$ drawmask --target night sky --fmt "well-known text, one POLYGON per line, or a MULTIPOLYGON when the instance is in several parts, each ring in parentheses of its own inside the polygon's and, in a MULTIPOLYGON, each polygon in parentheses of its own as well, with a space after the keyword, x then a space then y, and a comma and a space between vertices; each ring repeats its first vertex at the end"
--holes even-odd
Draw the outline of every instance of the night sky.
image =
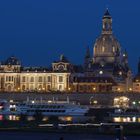
POLYGON ((4 60, 8 57, 12 55, 17 56, 22 62, 24 66, 49 66, 54 60, 58 60, 60 54, 64 54, 72 63, 77 64, 82 64, 84 58, 86 47, 89 46, 92 54, 93 46, 96 38, 100 35, 102 23, 101 20, 107 6, 113 18, 113 30, 115 35, 119 41, 122 47, 122 49, 126 49, 128 51, 130 67, 131 65, 133 72, 137 72, 137 64, 140 54, 140 0, 1 0, 0 3, 0 60, 4 60))

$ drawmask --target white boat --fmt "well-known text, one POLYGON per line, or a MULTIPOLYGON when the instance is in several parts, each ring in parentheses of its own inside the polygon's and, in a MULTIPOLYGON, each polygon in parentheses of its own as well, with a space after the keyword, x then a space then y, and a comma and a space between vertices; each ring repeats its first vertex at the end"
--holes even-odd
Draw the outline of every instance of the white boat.
POLYGON ((16 104, 17 108, 20 110, 21 114, 32 115, 34 115, 38 113, 39 114, 41 114, 45 116, 83 116, 88 112, 89 108, 86 106, 78 105, 73 102, 65 101, 28 101, 28 102, 16 104))

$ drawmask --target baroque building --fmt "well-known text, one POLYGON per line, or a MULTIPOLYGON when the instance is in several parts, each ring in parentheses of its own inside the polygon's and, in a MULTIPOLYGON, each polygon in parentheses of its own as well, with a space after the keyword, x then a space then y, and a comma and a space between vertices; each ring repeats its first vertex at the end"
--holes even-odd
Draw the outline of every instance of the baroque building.
MULTIPOLYGON (((90 53, 89 48, 87 48, 85 57, 84 68, 84 76, 82 77, 82 81, 80 80, 76 80, 74 81, 76 85, 80 85, 81 83, 81 89, 90 89, 88 84, 91 83, 95 86, 92 86, 95 91, 96 88, 96 92, 109 92, 107 91, 121 92, 128 91, 132 89, 132 76, 131 71, 128 64, 128 56, 126 50, 122 52, 120 44, 116 38, 113 33, 112 26, 112 18, 108 10, 109 9, 107 9, 104 14, 102 20, 102 30, 101 34, 96 40, 93 47, 93 56, 90 55, 90 53), (90 82, 85 81, 89 81, 90 78, 90 82), (97 86, 94 85, 99 85, 97 86)), ((76 79, 80 79, 79 77, 75 78, 76 79)))
POLYGON ((51 69, 40 67, 22 67, 21 63, 17 58, 13 56, 7 59, 6 61, 2 62, 1 61, 0 70, 0 91, 13 92, 17 92, 17 91, 21 92, 34 91, 40 91, 44 92, 53 91, 67 91, 69 88, 69 78, 71 69, 71 65, 67 59, 62 55, 60 56, 60 60, 53 63, 52 62, 52 67, 51 69))

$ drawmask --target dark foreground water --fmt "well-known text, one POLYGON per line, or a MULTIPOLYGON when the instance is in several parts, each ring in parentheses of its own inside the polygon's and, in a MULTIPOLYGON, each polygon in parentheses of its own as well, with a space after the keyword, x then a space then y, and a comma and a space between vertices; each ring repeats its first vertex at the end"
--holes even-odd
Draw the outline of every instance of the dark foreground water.
MULTIPOLYGON (((60 137, 63 137, 64 139, 65 140, 116 140, 115 136, 100 135, 84 134, 76 134, 72 133, 70 134, 56 133, 58 134, 54 133, 41 133, 25 132, 0 132, 0 140, 59 140, 60 137)), ((127 140, 140 140, 140 136, 129 136, 128 135, 127 140)))

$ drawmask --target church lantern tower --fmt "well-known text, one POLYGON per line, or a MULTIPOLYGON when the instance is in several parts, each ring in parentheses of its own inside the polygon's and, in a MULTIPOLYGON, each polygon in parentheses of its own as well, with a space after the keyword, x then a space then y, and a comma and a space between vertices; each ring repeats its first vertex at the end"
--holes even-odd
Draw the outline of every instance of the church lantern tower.
POLYGON ((94 49, 93 54, 94 58, 93 59, 95 63, 101 63, 99 62, 106 63, 114 63, 115 61, 116 54, 117 52, 117 57, 120 57, 121 47, 119 43, 113 34, 112 29, 112 18, 107 8, 105 12, 105 13, 102 19, 102 30, 101 35, 97 38, 95 43, 94 45, 94 49))

